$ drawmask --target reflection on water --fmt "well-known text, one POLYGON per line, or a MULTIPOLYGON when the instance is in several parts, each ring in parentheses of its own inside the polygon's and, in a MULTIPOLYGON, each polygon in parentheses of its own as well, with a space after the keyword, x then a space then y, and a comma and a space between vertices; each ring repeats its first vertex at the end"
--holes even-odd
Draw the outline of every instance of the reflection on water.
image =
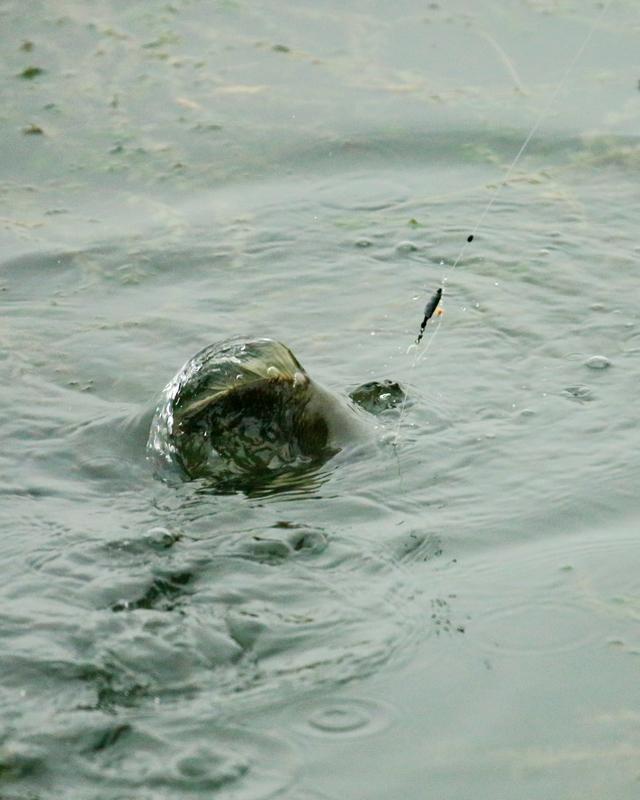
POLYGON ((637 791, 637 539, 638 171, 636 50, 631 5, 617 1, 454 273, 449 269, 590 24, 589 10, 558 3, 401 3, 390 17, 385 7, 295 6, 284 15, 258 4, 178 2, 153 10, 143 1, 92 8, 70 2, 55 10, 7 2, 0 11, 8 69, 2 80, 7 136, 0 158, 1 321, 2 418, 0 693, 0 795, 9 799, 145 800, 181 797, 297 799, 486 796, 635 798, 637 791), (179 410, 188 442, 169 441, 167 419, 153 422, 161 454, 186 446, 177 481, 157 480, 145 450, 158 392, 181 363, 197 366, 212 345, 245 330, 289 344, 297 356, 266 417, 256 401, 245 428, 223 425, 238 409, 213 414, 208 383, 179 410), (409 352, 426 300, 445 275, 442 327, 422 359, 409 352), (292 414, 308 376, 326 389, 327 425, 302 430, 292 414), (210 448, 198 448, 215 427, 232 474, 221 476, 210 448), (348 411, 358 431, 329 430, 348 411), (284 432, 269 441, 274 414, 284 432), (352 410, 347 393, 366 410, 352 410))

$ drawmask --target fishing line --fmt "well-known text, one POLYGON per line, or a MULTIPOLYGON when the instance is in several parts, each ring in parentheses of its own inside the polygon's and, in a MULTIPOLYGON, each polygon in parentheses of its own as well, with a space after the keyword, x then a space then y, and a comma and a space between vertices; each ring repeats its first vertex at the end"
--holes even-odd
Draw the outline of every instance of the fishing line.
MULTIPOLYGON (((558 96, 581 57, 612 4, 615 0, 607 0, 596 17, 585 37, 572 58, 547 102, 539 114, 520 147, 481 213, 472 231, 466 238, 454 262, 442 275, 440 287, 427 303, 417 339, 407 350, 407 354, 420 344, 428 322, 433 317, 444 291, 448 272, 454 271, 463 258, 467 248, 473 241, 503 189, 507 184, 514 170, 543 122, 549 114, 558 96)), ((439 317, 423 348, 416 353, 412 362, 409 375, 409 383, 417 363, 425 357, 440 329, 443 319, 439 317)), ((400 430, 406 408, 407 396, 405 391, 392 447, 397 448, 400 430)))

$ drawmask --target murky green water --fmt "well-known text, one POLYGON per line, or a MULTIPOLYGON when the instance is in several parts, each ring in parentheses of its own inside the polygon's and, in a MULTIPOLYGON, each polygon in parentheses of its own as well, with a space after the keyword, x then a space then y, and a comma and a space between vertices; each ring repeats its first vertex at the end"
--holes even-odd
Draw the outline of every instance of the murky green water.
POLYGON ((239 800, 333 798, 636 798, 640 778, 638 412, 640 321, 637 302, 640 198, 638 16, 635 2, 614 1, 535 139, 454 272, 450 266, 599 11, 598 3, 558 2, 417 3, 287 4, 175 0, 170 3, 16 3, 0 5, 3 52, 0 167, 2 419, 1 500, 0 795, 8 800, 59 798, 106 800, 211 797, 239 800), (287 343, 315 379, 341 394, 368 380, 394 378, 410 388, 411 403, 371 421, 372 439, 333 458, 315 488, 261 497, 214 494, 193 483, 170 488, 155 478, 144 454, 150 416, 164 384, 202 346, 237 334, 274 337, 287 343), (446 275, 443 322, 422 359, 410 351, 424 303, 446 275))

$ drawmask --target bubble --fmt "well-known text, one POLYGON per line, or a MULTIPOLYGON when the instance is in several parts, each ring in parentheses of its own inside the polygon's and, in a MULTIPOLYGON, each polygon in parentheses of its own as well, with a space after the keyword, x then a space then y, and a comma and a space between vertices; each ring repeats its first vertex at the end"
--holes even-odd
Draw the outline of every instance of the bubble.
POLYGON ((418 247, 413 241, 406 240, 397 244, 396 248, 396 252, 400 254, 407 254, 412 253, 418 251, 418 247))
POLYGON ((588 358, 584 365, 589 368, 595 370, 601 370, 609 368, 611 364, 610 360, 606 357, 601 355, 595 355, 588 358))

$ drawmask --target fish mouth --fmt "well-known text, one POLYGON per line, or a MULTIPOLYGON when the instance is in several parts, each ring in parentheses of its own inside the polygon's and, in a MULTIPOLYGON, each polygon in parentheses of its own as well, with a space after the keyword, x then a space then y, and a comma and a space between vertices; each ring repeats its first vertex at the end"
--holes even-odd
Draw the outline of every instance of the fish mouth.
POLYGON ((329 426, 324 416, 309 407, 313 386, 307 374, 297 372, 294 377, 277 375, 232 387, 194 413, 187 414, 180 420, 174 434, 182 468, 190 478, 215 478, 217 482, 238 483, 232 479, 249 478, 254 484, 262 484, 313 472, 339 451, 330 445, 329 426))
POLYGON ((340 437, 340 415, 346 416, 342 407, 326 390, 315 384, 291 351, 282 343, 268 339, 232 339, 205 348, 188 361, 166 388, 151 425, 147 451, 163 478, 199 481, 202 487, 219 492, 269 493, 282 491, 290 487, 316 486, 325 464, 343 448, 336 443, 348 440, 348 436, 340 437))

